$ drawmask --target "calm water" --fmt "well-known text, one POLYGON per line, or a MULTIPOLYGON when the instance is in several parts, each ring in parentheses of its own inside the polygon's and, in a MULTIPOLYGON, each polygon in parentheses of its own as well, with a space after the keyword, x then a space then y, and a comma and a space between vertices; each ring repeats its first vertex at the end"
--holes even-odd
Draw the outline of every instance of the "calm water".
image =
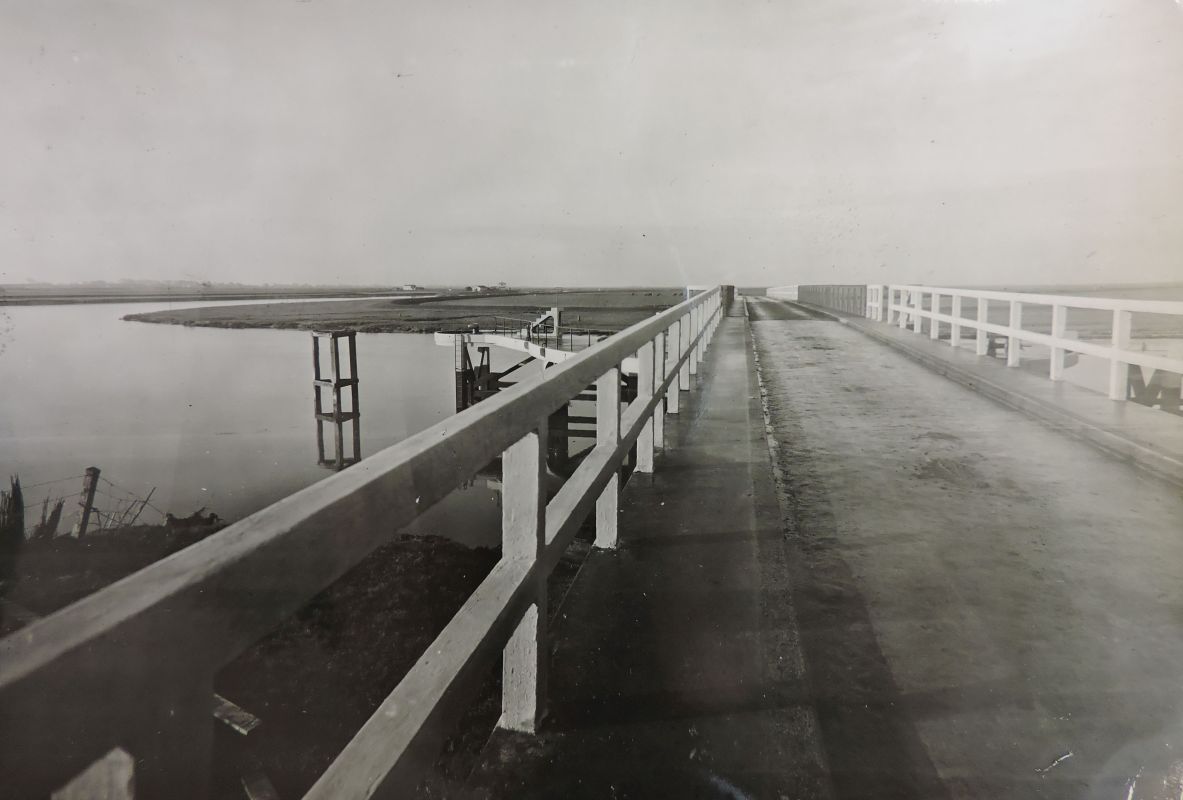
MULTIPOLYGON (((167 308, 199 307, 210 303, 0 307, 0 476, 20 474, 27 504, 39 504, 44 497, 69 496, 61 529, 66 529, 85 467, 95 465, 118 487, 143 497, 155 487, 152 505, 181 516, 204 507, 234 521, 332 473, 317 466, 309 332, 302 331, 209 329, 121 321, 123 314, 167 308)), ((452 351, 435 345, 431 336, 412 334, 358 334, 362 452, 364 458, 454 413, 452 351)), ((469 543, 496 543, 498 518, 495 493, 479 486, 454 494, 417 524, 416 531, 438 533, 469 543)), ((103 481, 95 507, 114 507, 120 492, 103 481)), ((144 521, 160 519, 149 509, 144 521)))

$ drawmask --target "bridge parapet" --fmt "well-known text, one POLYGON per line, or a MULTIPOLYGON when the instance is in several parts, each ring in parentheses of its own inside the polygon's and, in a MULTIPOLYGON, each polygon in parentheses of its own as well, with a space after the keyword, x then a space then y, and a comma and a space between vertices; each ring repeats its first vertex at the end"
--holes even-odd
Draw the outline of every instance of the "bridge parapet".
POLYGON ((801 285, 797 287, 798 300, 822 308, 849 314, 863 315, 866 305, 867 286, 861 284, 835 285, 801 285))
POLYGON ((1135 314, 1142 315, 1159 335, 1183 336, 1183 302, 960 289, 915 285, 881 285, 868 287, 865 316, 922 334, 926 328, 932 340, 943 338, 943 325, 947 327, 950 346, 961 347, 963 330, 973 331, 975 353, 986 356, 992 335, 1005 341, 1007 365, 1015 368, 1022 364, 1022 344, 1046 347, 1050 352, 1048 377, 1055 382, 1063 379, 1066 354, 1076 353, 1098 357, 1108 362, 1108 398, 1117 401, 1126 401, 1130 390, 1129 366, 1134 365, 1175 375, 1183 373, 1183 358, 1174 352, 1164 355, 1130 349, 1135 314), (1069 311, 1077 313, 1086 333, 1077 337, 1068 335, 1069 311), (990 310, 1004 304, 1006 323, 990 322, 990 310))
MULTIPOLYGON (((503 458, 502 558, 408 673, 306 795, 330 798, 412 793, 436 759, 439 746, 498 659, 503 659, 502 727, 532 732, 545 712, 546 581, 586 517, 595 509, 597 546, 616 546, 620 466, 635 445, 637 472, 653 472, 655 447, 663 446, 664 413, 677 413, 679 390, 689 390, 723 310, 720 288, 714 286, 567 359, 553 367, 295 494, 0 641, 0 771, 8 797, 48 796, 114 750, 134 758, 136 791, 143 796, 202 797, 207 794, 212 743, 211 690, 215 673, 299 609, 392 536, 498 456, 503 458), (549 503, 544 482, 548 416, 594 383, 597 388, 597 445, 549 503), (622 409, 619 402, 622 363, 637 359, 637 398, 622 409)), ((86 796, 87 788, 74 785, 71 796, 86 796)))

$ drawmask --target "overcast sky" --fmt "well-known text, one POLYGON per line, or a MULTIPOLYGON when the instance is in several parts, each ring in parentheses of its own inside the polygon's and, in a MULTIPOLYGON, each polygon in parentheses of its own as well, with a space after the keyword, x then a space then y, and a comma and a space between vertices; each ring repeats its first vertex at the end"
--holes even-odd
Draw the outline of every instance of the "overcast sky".
POLYGON ((1183 278, 1183 8, 1174 0, 834 0, 823 2, 440 2, 0 0, 0 281, 158 278, 255 282, 629 284, 915 281, 950 283, 1141 281, 1183 278))

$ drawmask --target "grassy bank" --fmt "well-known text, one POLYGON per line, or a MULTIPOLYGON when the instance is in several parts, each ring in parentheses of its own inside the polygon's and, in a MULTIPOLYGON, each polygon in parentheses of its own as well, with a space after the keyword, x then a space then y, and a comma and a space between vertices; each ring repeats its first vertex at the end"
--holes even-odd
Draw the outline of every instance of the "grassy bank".
POLYGON ((365 299, 327 302, 295 302, 241 306, 218 306, 127 315, 123 319, 145 322, 226 328, 266 328, 316 330, 352 329, 364 332, 412 332, 425 333, 464 329, 474 325, 494 326, 500 318, 532 318, 539 310, 557 306, 563 308, 563 327, 613 332, 622 329, 684 299, 684 290, 675 288, 631 288, 626 289, 575 290, 534 289, 511 293, 469 294, 446 298, 365 299))

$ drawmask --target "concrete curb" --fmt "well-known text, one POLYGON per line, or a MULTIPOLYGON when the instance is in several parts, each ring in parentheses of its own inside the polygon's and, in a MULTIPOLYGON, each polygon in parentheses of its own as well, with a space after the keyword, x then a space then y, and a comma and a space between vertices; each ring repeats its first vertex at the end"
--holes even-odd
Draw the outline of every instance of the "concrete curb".
POLYGON ((935 372, 1002 404, 1019 411, 1053 428, 1082 440, 1109 454, 1179 487, 1183 487, 1183 457, 1162 451, 1128 437, 1121 432, 1100 425, 1041 399, 970 373, 947 361, 885 335, 863 320, 844 317, 813 306, 809 307, 890 347, 935 372))

